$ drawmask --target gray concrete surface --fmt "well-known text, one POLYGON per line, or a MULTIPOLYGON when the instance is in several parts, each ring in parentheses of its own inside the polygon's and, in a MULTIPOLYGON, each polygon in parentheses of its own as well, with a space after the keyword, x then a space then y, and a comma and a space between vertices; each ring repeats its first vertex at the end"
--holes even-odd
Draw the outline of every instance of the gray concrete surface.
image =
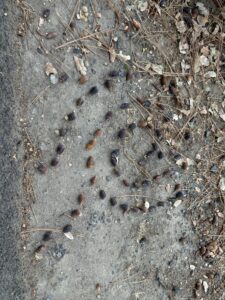
POLYGON ((13 18, 12 7, 8 1, 1 1, 0 4, 0 163, 1 167, 0 186, 0 277, 0 299, 5 300, 20 300, 24 299, 24 285, 21 258, 20 245, 20 222, 19 213, 20 201, 22 197, 21 188, 22 161, 13 158, 13 154, 20 152, 19 140, 21 141, 17 125, 17 113, 19 109, 18 102, 14 92, 14 83, 15 78, 14 74, 17 66, 18 58, 14 51, 13 44, 12 29, 15 24, 16 18, 13 18))
MULTIPOLYGON (((0 157, 3 174, 0 181, 1 198, 0 219, 1 232, 0 237, 0 300, 54 300, 101 299, 140 300, 193 299, 193 289, 202 262, 196 257, 199 241, 192 224, 190 215, 186 208, 187 197, 176 209, 169 203, 168 198, 174 195, 173 190, 175 184, 180 183, 183 188, 191 186, 186 173, 177 166, 171 158, 165 140, 160 143, 166 157, 160 161, 154 154, 145 166, 148 175, 142 175, 132 161, 138 161, 151 147, 153 140, 145 129, 136 128, 134 134, 129 131, 125 142, 118 139, 117 132, 132 122, 137 122, 141 119, 140 109, 132 103, 129 95, 144 96, 154 102, 160 94, 159 77, 145 76, 135 70, 133 79, 127 82, 124 76, 127 66, 120 62, 110 63, 107 54, 96 41, 82 41, 84 45, 96 53, 74 54, 74 47, 81 47, 80 43, 58 50, 54 47, 78 37, 76 31, 63 33, 74 8, 74 1, 44 1, 28 0, 25 8, 33 11, 28 30, 23 37, 16 36, 17 22, 22 22, 24 17, 19 7, 6 7, 5 1, 0 3, 0 49, 1 75, 0 134, 0 157), (44 70, 47 62, 51 62, 60 74, 65 71, 70 77, 65 83, 50 84, 44 70), (79 75, 74 64, 74 55, 84 58, 87 65, 89 80, 83 85, 78 84, 79 75), (57 31, 57 37, 49 41, 36 32, 41 13, 47 6, 51 11, 49 19, 40 27, 40 32, 57 31), (127 213, 123 214, 119 205, 126 202, 130 208, 142 203, 145 198, 155 209, 149 212, 127 213), (117 148, 121 150, 119 163, 120 177, 116 176, 110 163, 110 151, 117 148), (113 79, 115 85, 110 93, 103 84, 110 70, 120 70, 120 76, 113 79), (55 148, 60 141, 66 146, 57 167, 49 166, 51 160, 55 155, 55 148), (103 136, 97 138, 97 145, 89 152, 84 147, 98 127, 103 130, 103 136), (61 231, 64 225, 72 223, 74 240, 67 239, 61 231), (163 177, 158 184, 151 177, 162 172, 168 167, 171 171, 171 176, 163 177), (132 182, 150 178, 150 186, 134 188, 132 182), (43 243, 46 247, 41 260, 35 260, 34 252, 43 243), (68 215, 71 210, 79 207, 82 215, 73 221, 68 215), (40 160, 48 165, 47 173, 43 175, 36 170, 40 160), (67 122, 63 116, 75 109, 76 116, 75 122, 67 122), (45 230, 53 230, 52 239, 47 242, 41 241, 45 230), (55 130, 63 127, 68 128, 68 134, 61 138, 55 134, 55 130), (95 164, 93 169, 86 169, 86 160, 92 154, 95 164), (80 208, 77 197, 82 192, 87 200, 80 208), (99 91, 97 95, 87 95, 90 88, 96 85, 99 91), (118 205, 112 208, 108 200, 115 195, 118 205), (104 115, 109 111, 114 112, 111 120, 105 122, 104 115), (120 105, 125 102, 130 103, 130 110, 121 110, 120 105), (97 184, 90 187, 90 177, 97 175, 97 184), (76 107, 76 100, 80 97, 84 99, 82 107, 76 107), (99 198, 100 189, 106 190, 105 200, 99 198), (20 227, 30 233, 20 237, 20 227), (131 186, 125 187, 122 182, 126 178, 131 186), (13 16, 20 14, 20 18, 13 21, 13 16), (101 291, 96 290, 96 284, 100 284, 101 291), (195 266, 197 271, 190 270, 191 265, 195 266), (18 142, 22 139, 23 150, 18 142), (8 14, 4 17, 5 7, 8 14), (26 181, 22 183, 26 172, 26 181), (145 236, 144 243, 139 242, 145 236), (15 56, 14 51, 21 57, 15 56)), ((118 40, 118 49, 136 59, 162 63, 158 50, 139 39, 135 32, 125 35, 121 28, 114 33, 118 40)), ((102 16, 98 21, 103 31, 114 27, 114 14, 105 1, 85 1, 90 12, 94 2, 102 16)), ((165 37, 160 37, 158 41, 172 62, 175 51, 165 37)), ((91 32, 95 21, 91 12, 88 22, 76 22, 80 34, 83 29, 91 32)), ((101 39, 109 43, 109 36, 100 35, 101 39)), ((152 21, 152 30, 161 30, 152 21)), ((184 154, 188 154, 189 146, 183 149, 184 154)), ((120 1, 113 1, 119 6, 120 1)), ((161 125, 160 121, 153 126, 161 125)))
MULTIPOLYGON (((33 169, 30 173, 34 175, 34 187, 36 198, 33 208, 34 215, 30 214, 28 228, 55 228, 60 230, 67 222, 73 225, 74 240, 70 241, 61 233, 53 233, 53 239, 46 244, 47 248, 43 260, 32 266, 27 281, 28 286, 34 287, 35 293, 34 299, 68 300, 79 299, 94 300, 97 296, 95 287, 98 282, 101 286, 100 298, 105 300, 118 299, 157 299, 164 300, 171 296, 175 299, 188 299, 192 297, 190 273, 190 266, 193 262, 196 249, 196 240, 190 221, 185 217, 183 205, 173 209, 166 200, 172 194, 165 191, 165 185, 180 181, 181 176, 163 179, 159 184, 151 182, 150 186, 137 188, 124 187, 121 181, 126 178, 131 184, 135 179, 144 180, 146 176, 141 176, 132 163, 127 159, 126 154, 138 160, 151 146, 152 139, 138 127, 134 135, 130 133, 125 143, 117 139, 117 131, 132 121, 138 121, 140 117, 139 110, 132 105, 130 110, 122 111, 119 107, 122 102, 131 102, 128 93, 147 95, 157 93, 152 84, 155 79, 143 78, 137 74, 133 81, 127 83, 124 76, 114 79, 115 86, 111 93, 102 85, 109 71, 113 69, 120 70, 123 75, 125 70, 123 64, 117 62, 110 64, 106 52, 93 48, 99 55, 87 55, 89 81, 83 87, 77 83, 79 75, 74 65, 73 56, 73 46, 56 52, 54 47, 72 38, 72 34, 62 35, 64 29, 62 23, 68 22, 74 4, 72 0, 66 3, 59 1, 45 2, 46 6, 51 8, 50 21, 44 23, 42 30, 57 30, 58 36, 53 40, 42 40, 45 48, 49 50, 51 54, 41 54, 37 52, 41 39, 35 32, 44 3, 35 1, 29 1, 35 12, 35 20, 32 24, 31 30, 23 40, 23 67, 21 79, 26 88, 24 97, 28 102, 27 122, 30 136, 35 144, 41 151, 41 160, 48 164, 55 154, 55 148, 60 141, 67 147, 60 158, 60 163, 56 168, 50 167, 46 175, 41 175, 33 169), (52 62, 59 72, 66 71, 70 77, 66 83, 53 85, 41 94, 50 83, 44 72, 46 62, 52 62), (123 215, 118 205, 125 202, 131 207, 142 201, 144 195, 151 204, 156 206, 156 210, 145 214, 141 213, 136 214, 128 213, 123 215), (81 191, 85 195, 86 201, 82 209, 82 216, 74 221, 62 214, 78 207, 77 196, 81 191), (113 174, 109 159, 110 151, 116 148, 121 148, 121 156, 119 164, 121 176, 117 177, 113 174), (102 137, 98 138, 96 147, 91 151, 85 151, 85 144, 92 138, 96 128, 101 128, 104 133, 102 137), (69 132, 65 138, 56 137, 55 130, 62 127, 69 127, 69 132), (73 122, 69 123, 64 120, 64 115, 75 109, 77 119, 73 122), (93 170, 86 169, 86 160, 89 155, 94 156, 95 166, 93 170), (92 85, 98 86, 99 94, 92 96, 86 95, 92 85), (108 199, 115 195, 119 204, 115 207, 110 207, 108 199), (79 109, 75 104, 75 99, 84 96, 84 104, 79 109), (111 121, 105 122, 104 116, 108 110, 114 111, 111 121), (90 187, 89 180, 94 174, 98 177, 96 186, 90 187), (107 195, 106 199, 100 200, 99 189, 104 189, 107 195), (138 242, 143 235, 147 238, 143 246, 138 242), (186 240, 185 244, 180 244, 179 239, 185 235, 186 240), (156 205, 159 201, 165 201, 163 208, 156 205), (39 95, 38 99, 31 103, 39 95)), ((42 243, 43 231, 30 234, 25 244, 24 258, 32 260, 33 251, 42 243)), ((130 39, 125 39, 123 32, 118 31, 119 49, 128 55, 134 51, 141 54, 142 45, 131 43, 130 39)), ((97 4, 102 15, 100 21, 103 30, 113 27, 114 15, 104 2, 97 4)), ((172 163, 166 159, 159 161, 154 155, 146 167, 150 175, 154 175, 160 170, 165 170, 172 163)), ((88 29, 88 25, 78 22, 78 26, 88 29)), ((150 59, 157 59, 157 53, 153 51, 150 59)), ((93 22, 92 16, 88 24, 93 22)))

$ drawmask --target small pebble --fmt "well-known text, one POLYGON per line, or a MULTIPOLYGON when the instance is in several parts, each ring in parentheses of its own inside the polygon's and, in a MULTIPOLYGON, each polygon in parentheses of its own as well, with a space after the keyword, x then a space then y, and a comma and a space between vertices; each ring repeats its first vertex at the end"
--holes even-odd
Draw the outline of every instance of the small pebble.
POLYGON ((175 196, 177 198, 181 198, 185 197, 185 195, 182 191, 178 191, 175 196))
POLYGON ((120 129, 118 133, 118 138, 123 139, 126 137, 126 131, 123 127, 123 129, 120 129))
POLYGON ((104 86, 110 91, 111 91, 113 86, 113 81, 108 79, 106 81, 105 79, 104 86))
POLYGON ((57 166, 59 163, 59 159, 56 157, 52 159, 50 163, 51 166, 57 166))
POLYGON ((49 78, 51 83, 53 84, 57 84, 58 82, 58 77, 54 74, 50 74, 49 78))
POLYGON ((94 134, 95 137, 99 137, 103 136, 103 131, 101 129, 97 129, 94 134))
POLYGON ((47 164, 40 162, 37 168, 38 171, 42 174, 46 174, 48 169, 47 164))
POLYGON ((56 153, 60 155, 61 154, 64 152, 65 148, 63 144, 61 143, 60 142, 56 148, 56 153))
POLYGON ((79 209, 75 209, 71 211, 70 214, 71 217, 74 218, 81 216, 81 213, 79 209))
POLYGON ((97 176, 93 176, 92 178, 91 176, 90 183, 91 185, 95 185, 97 180, 97 176))
POLYGON ((95 147, 97 141, 95 140, 97 139, 93 139, 89 141, 86 145, 86 147, 85 145, 86 150, 90 151, 91 150, 95 147))
POLYGON ((112 165, 115 166, 118 164, 120 151, 119 149, 116 149, 112 151, 111 154, 111 160, 110 160, 112 165))
POLYGON ((111 206, 115 206, 117 203, 117 202, 115 197, 111 197, 109 201, 111 205, 111 206))
POLYGON ((78 98, 76 101, 76 106, 80 107, 81 106, 83 105, 84 101, 82 98, 78 98))
POLYGON ((74 111, 70 113, 65 116, 65 118, 66 120, 71 121, 75 120, 76 118, 75 112, 74 111))
POLYGON ((63 83, 69 79, 69 76, 65 73, 64 73, 60 75, 59 78, 59 82, 62 83, 63 83))
POLYGON ((120 105, 120 109, 128 109, 130 107, 130 103, 123 103, 120 105))
POLYGON ((139 242, 141 246, 142 248, 146 242, 146 237, 142 237, 139 241, 139 242))
POLYGON ((148 180, 143 180, 141 184, 142 184, 143 187, 146 187, 150 185, 150 181, 148 180))
POLYGON ((94 160, 92 156, 88 157, 86 164, 87 168, 93 168, 94 166, 94 160))
POLYGON ((84 193, 83 195, 82 193, 78 195, 78 201, 79 205, 81 205, 85 202, 85 198, 84 193))
POLYGON ((124 185, 124 186, 129 187, 130 185, 127 179, 123 179, 122 181, 124 185))
POLYGON ((100 190, 99 193, 100 199, 105 199, 106 198, 106 194, 104 190, 100 190))
POLYGON ((112 118, 113 113, 110 111, 108 111, 105 116, 105 120, 110 120, 108 119, 112 118))
POLYGON ((158 159, 162 159, 164 156, 162 152, 163 151, 160 151, 157 153, 158 159))
POLYGON ((151 102, 148 100, 144 100, 143 105, 143 107, 148 108, 151 106, 151 102))
POLYGON ((122 203, 124 204, 120 204, 120 209, 124 212, 122 213, 126 213, 128 210, 128 204, 126 203, 122 203))
POLYGON ((52 232, 50 231, 46 231, 43 236, 42 240, 45 241, 49 241, 50 240, 52 236, 52 232))
POLYGON ((50 16, 50 9, 45 9, 44 11, 43 9, 42 16, 45 20, 46 19, 50 16))
POLYGON ((67 136, 66 135, 68 131, 69 130, 65 128, 61 128, 55 131, 57 135, 59 135, 61 137, 67 136))
POLYGON ((132 123, 128 125, 128 127, 132 132, 137 126, 137 124, 136 123, 132 123))
POLYGON ((63 229, 63 233, 67 233, 72 231, 72 225, 68 224, 64 226, 63 229))
POLYGON ((126 81, 128 81, 132 79, 132 73, 129 69, 126 73, 126 81))
POLYGON ((109 72, 109 76, 112 77, 118 77, 119 76, 119 72, 115 70, 113 70, 109 72))
POLYGON ((97 86, 94 86, 90 88, 89 93, 90 95, 94 95, 98 93, 98 89, 97 86))
POLYGON ((79 84, 83 85, 85 83, 89 80, 89 77, 86 75, 82 75, 79 79, 79 81, 78 79, 79 84))

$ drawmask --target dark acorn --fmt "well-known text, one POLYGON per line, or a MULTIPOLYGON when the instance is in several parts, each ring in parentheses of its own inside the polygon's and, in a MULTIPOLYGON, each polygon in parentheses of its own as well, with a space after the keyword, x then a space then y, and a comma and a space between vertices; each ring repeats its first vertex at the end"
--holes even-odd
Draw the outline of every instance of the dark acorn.
POLYGON ((181 198, 185 197, 185 196, 184 192, 180 191, 178 191, 175 196, 177 198, 181 198))
POLYGON ((126 73, 126 81, 128 81, 132 79, 132 75, 131 71, 128 70, 126 73))

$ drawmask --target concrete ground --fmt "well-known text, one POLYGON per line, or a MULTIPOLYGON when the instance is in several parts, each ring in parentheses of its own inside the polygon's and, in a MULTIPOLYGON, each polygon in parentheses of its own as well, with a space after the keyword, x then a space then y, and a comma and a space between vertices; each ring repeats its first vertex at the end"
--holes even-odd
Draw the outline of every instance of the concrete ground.
MULTIPOLYGON (((196 280, 194 268, 202 266, 201 258, 196 257, 199 241, 185 205, 186 197, 177 208, 168 199, 174 196, 174 186, 179 183, 184 188, 190 185, 186 175, 172 160, 165 143, 161 140, 160 147, 164 154, 163 159, 158 159, 156 152, 147 160, 143 170, 137 163, 151 147, 156 138, 138 126, 134 131, 127 130, 125 139, 118 139, 118 131, 133 122, 138 123, 144 113, 133 99, 140 95, 152 100, 161 93, 157 78, 145 75, 134 69, 132 80, 126 81, 127 67, 133 70, 131 62, 123 63, 117 60, 112 64, 103 46, 109 43, 111 38, 115 38, 117 50, 124 54, 146 59, 158 63, 160 59, 157 49, 132 40, 132 36, 120 29, 113 31, 114 35, 98 34, 100 41, 82 39, 71 45, 55 49, 73 39, 78 39, 78 34, 89 35, 98 22, 102 31, 108 32, 115 29, 115 12, 109 2, 88 1, 82 4, 88 6, 89 14, 87 22, 76 21, 75 30, 65 29, 74 10, 74 1, 40 1, 18 1, 15 11, 22 34, 13 37, 21 59, 17 58, 15 79, 18 84, 14 97, 10 82, 2 89, 3 109, 0 130, 4 130, 2 164, 6 170, 13 167, 12 175, 1 182, 3 203, 10 199, 9 204, 1 209, 3 223, 1 227, 5 227, 5 220, 10 224, 15 220, 12 231, 5 230, 3 238, 6 243, 1 258, 8 254, 14 260, 4 264, 4 286, 0 291, 0 299, 57 300, 91 299, 120 300, 133 299, 140 300, 193 299, 193 290, 196 280), (52 63, 59 75, 66 73, 69 80, 52 84, 45 73, 46 63, 52 63), (82 85, 78 82, 80 75, 75 66, 74 56, 84 59, 89 80, 82 85), (116 174, 110 160, 110 152, 115 149, 120 149, 118 168, 120 175, 116 174), (90 151, 85 148, 97 129, 101 129, 103 135, 96 138, 96 144, 90 151), (112 78, 113 86, 110 91, 103 85, 112 70, 119 72, 119 76, 112 78), (73 240, 68 239, 61 230, 66 224, 72 224, 73 240), (23 232, 21 248, 18 255, 17 248, 19 221, 23 232), (50 8, 50 17, 41 24, 40 16, 45 8, 50 8), (18 126, 24 149, 21 154, 19 139, 11 126, 18 126), (56 147, 60 142, 66 147, 62 155, 56 155, 56 147), (76 120, 67 122, 64 116, 75 110, 76 120), (58 35, 53 39, 46 39, 42 33, 55 31, 58 35), (17 158, 9 161, 5 159, 12 147, 17 158), (81 215, 75 219, 70 217, 70 211, 78 208, 81 215), (142 207, 146 200, 152 208, 146 211, 131 208, 142 207), (87 168, 86 163, 89 156, 94 158, 94 168, 87 168), (160 181, 151 178, 169 169, 169 175, 161 176, 160 181), (38 260, 33 253, 40 245, 44 245, 38 260), (65 137, 59 137, 56 131, 61 128, 67 128, 65 137), (48 231, 52 232, 50 241, 43 241, 43 234, 48 231), (40 162, 47 166, 46 174, 39 173, 40 162), (93 18, 92 8, 102 14, 100 19, 93 18), (60 158, 57 166, 51 166, 51 160, 56 157, 60 158), (78 196, 83 193, 85 200, 81 206, 78 202, 78 196), (117 204, 113 207, 110 203, 110 197, 116 197, 117 204), (92 96, 89 92, 94 85, 99 91, 92 96), (112 112, 110 120, 104 120, 108 110, 112 112), (90 180, 95 175, 97 179, 95 185, 90 185, 90 180), (104 200, 99 196, 100 190, 104 190, 106 194, 104 200), (120 108, 122 103, 129 103, 129 109, 120 108), (21 185, 23 189, 23 201, 19 201, 21 185), (80 97, 84 100, 81 106, 75 105, 80 97), (82 45, 89 52, 81 54, 82 45), (11 114, 15 104, 16 114, 11 114), (18 287, 18 279, 24 294, 18 287), (19 214, 13 213, 16 206, 19 214), (124 178, 129 183, 125 187, 124 178), (6 101, 8 96, 13 103, 6 101), (148 53, 146 57, 143 47, 148 53), (10 274, 5 273, 10 269, 10 274)), ((7 45, 6 37, 3 33, 7 30, 7 21, 2 22, 6 6, 1 6, 2 41, 7 45)), ((11 59, 4 62, 7 69, 14 68, 11 59)), ((161 47, 168 46, 168 39, 160 39, 161 47)), ((9 11, 6 20, 12 20, 12 11, 9 11)), ((167 54, 173 57, 173 48, 167 54)), ((120 1, 114 1, 119 8, 120 1)), ((76 14, 80 11, 77 5, 76 14)))

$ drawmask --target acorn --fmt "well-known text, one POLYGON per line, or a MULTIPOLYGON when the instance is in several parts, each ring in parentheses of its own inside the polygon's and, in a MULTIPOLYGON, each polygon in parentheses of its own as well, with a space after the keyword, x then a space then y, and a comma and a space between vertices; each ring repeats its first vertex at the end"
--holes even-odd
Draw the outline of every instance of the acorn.
POLYGON ((128 81, 132 79, 132 73, 129 69, 126 73, 126 81, 128 81))

